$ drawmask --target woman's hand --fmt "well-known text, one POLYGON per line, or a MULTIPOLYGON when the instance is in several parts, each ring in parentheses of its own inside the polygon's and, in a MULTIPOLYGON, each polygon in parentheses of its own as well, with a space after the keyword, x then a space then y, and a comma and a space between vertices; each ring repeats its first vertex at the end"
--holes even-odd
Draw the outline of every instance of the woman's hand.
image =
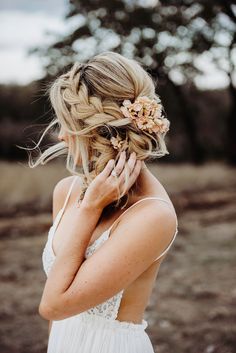
POLYGON ((135 152, 131 154, 129 159, 126 163, 126 154, 124 150, 120 155, 116 166, 114 166, 114 159, 109 160, 103 171, 96 176, 87 189, 81 204, 82 205, 84 204, 88 206, 95 207, 102 210, 109 204, 114 201, 118 199, 120 195, 122 196, 126 194, 136 180, 140 172, 142 164, 142 160, 137 160, 135 152), (129 174, 129 179, 128 184, 129 185, 125 186, 125 166, 128 170, 129 174), (114 168, 117 175, 117 177, 110 174, 114 168))

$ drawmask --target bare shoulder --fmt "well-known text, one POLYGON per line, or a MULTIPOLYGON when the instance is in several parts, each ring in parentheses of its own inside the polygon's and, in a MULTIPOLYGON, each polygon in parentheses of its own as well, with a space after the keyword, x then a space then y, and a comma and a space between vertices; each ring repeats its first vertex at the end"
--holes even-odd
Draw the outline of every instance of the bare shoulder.
MULTIPOLYGON (((164 231, 169 229, 170 233, 176 228, 176 214, 172 203, 169 204, 158 199, 146 199, 133 207, 133 213, 132 217, 134 223, 138 222, 139 225, 141 219, 146 219, 152 223, 158 225, 158 229, 163 228, 164 231)), ((128 211, 127 214, 128 216, 128 211)))
POLYGON ((174 207, 172 205, 157 199, 149 199, 139 203, 130 209, 120 220, 111 237, 118 237, 128 232, 130 238, 134 237, 135 242, 139 239, 140 243, 142 243, 144 239, 149 242, 150 247, 153 247, 154 253, 157 255, 161 253, 171 241, 175 233, 177 224, 176 222, 177 218, 174 207))
POLYGON ((76 176, 68 176, 58 181, 54 188, 53 193, 53 220, 55 220, 56 215, 63 206, 65 199, 70 187, 72 182, 75 177, 76 176))

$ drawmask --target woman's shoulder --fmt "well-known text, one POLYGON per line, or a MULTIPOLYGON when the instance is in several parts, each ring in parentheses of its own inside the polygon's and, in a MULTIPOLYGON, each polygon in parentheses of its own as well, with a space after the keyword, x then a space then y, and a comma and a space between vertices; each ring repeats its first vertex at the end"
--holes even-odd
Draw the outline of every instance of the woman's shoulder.
POLYGON ((172 224, 172 228, 176 226, 177 215, 175 208, 169 195, 167 191, 160 181, 157 178, 153 179, 149 181, 147 189, 145 191, 143 190, 141 195, 138 195, 133 199, 125 212, 123 220, 127 222, 128 218, 133 219, 135 223, 139 218, 144 219, 148 215, 153 215, 150 217, 156 218, 158 222, 161 220, 165 223, 172 224))
POLYGON ((170 206, 166 202, 162 202, 159 197, 154 195, 155 199, 149 199, 149 196, 141 198, 142 202, 137 201, 130 206, 113 224, 110 229, 110 237, 121 237, 128 232, 130 237, 134 236, 134 242, 139 241, 142 243, 142 238, 146 239, 151 247, 156 247, 159 249, 165 249, 172 240, 175 233, 176 235, 177 225, 177 219, 176 214, 170 206), (111 231, 113 227, 113 232, 111 231))
MULTIPOLYGON (((155 215, 159 217, 161 214, 171 218, 176 215, 175 213, 175 209, 169 197, 166 195, 154 193, 152 194, 148 194, 140 198, 131 204, 131 206, 127 208, 127 211, 133 211, 129 213, 135 216, 134 217, 138 218, 139 217, 145 213, 151 213, 155 216, 155 215)), ((129 212, 127 212, 127 217, 128 215, 129 212)))
POLYGON ((53 198, 60 198, 64 199, 75 177, 76 176, 67 176, 69 177, 65 177, 59 180, 54 187, 53 192, 53 198))
MULTIPOLYGON (((71 186, 72 186, 72 183, 76 183, 76 178, 79 179, 79 177, 77 176, 72 175, 72 176, 65 177, 59 180, 54 187, 53 192, 53 220, 57 214, 61 208, 62 208, 69 191, 71 186)), ((76 188, 78 187, 77 185, 76 188)))

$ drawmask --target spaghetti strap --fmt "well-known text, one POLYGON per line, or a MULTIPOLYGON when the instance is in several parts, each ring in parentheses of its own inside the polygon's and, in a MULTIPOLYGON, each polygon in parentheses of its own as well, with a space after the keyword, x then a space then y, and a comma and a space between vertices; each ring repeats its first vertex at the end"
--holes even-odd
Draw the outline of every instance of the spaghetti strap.
POLYGON ((63 206, 59 212, 60 212, 59 217, 58 216, 57 221, 55 225, 54 231, 54 233, 56 229, 59 224, 59 223, 64 212, 68 201, 73 187, 77 179, 77 176, 75 176, 71 184, 65 199, 63 206))
MULTIPOLYGON (((137 204, 142 201, 148 199, 156 199, 165 202, 170 205, 172 204, 168 201, 162 198, 158 197, 146 197, 139 200, 126 209, 112 224, 108 229, 107 232, 107 237, 109 237, 111 232, 111 230, 116 222, 130 209, 137 204)), ((169 249, 174 241, 176 236, 178 232, 178 221, 177 216, 175 213, 176 221, 176 230, 174 235, 170 243, 166 249, 154 260, 154 262, 156 261, 166 253, 169 249)))
POLYGON ((154 261, 154 262, 161 258, 170 248, 175 239, 178 232, 178 231, 177 227, 174 235, 171 241, 167 247, 154 261))
MULTIPOLYGON (((126 209, 112 224, 108 229, 108 234, 110 234, 111 230, 114 225, 127 211, 140 202, 147 199, 157 199, 165 202, 169 204, 170 205, 172 204, 168 201, 162 198, 158 197, 146 197, 144 198, 143 198, 139 200, 126 209)), ((178 220, 176 215, 176 226, 177 224, 176 229, 178 226, 178 220)))

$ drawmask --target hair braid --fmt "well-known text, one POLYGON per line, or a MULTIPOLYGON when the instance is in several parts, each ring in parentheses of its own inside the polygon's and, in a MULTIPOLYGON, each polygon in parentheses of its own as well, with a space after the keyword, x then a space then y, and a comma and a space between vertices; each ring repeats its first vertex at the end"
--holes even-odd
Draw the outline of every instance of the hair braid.
MULTIPOLYGON (((95 176, 103 170, 109 159, 119 159, 120 151, 113 148, 110 141, 111 137, 118 136, 127 142, 124 146, 129 154, 135 151, 140 160, 149 160, 169 154, 164 141, 164 135, 158 134, 151 134, 146 131, 139 131, 123 114, 120 108, 122 103, 125 99, 134 100, 139 96, 146 96, 152 99, 159 97, 155 93, 155 86, 151 77, 138 62, 113 52, 108 51, 95 56, 85 64, 76 62, 69 71, 58 77, 49 88, 50 99, 55 112, 56 117, 48 127, 45 132, 55 124, 60 124, 68 136, 68 144, 61 142, 49 148, 41 154, 35 164, 30 165, 34 167, 62 154, 67 154, 67 168, 72 174, 76 174, 82 177, 84 184, 84 188, 81 195, 82 199, 86 189, 95 176), (77 167, 82 167, 82 172, 77 171, 77 167)), ((131 187, 127 196, 133 191, 131 187)), ((126 174, 126 184, 129 178, 126 174)))

